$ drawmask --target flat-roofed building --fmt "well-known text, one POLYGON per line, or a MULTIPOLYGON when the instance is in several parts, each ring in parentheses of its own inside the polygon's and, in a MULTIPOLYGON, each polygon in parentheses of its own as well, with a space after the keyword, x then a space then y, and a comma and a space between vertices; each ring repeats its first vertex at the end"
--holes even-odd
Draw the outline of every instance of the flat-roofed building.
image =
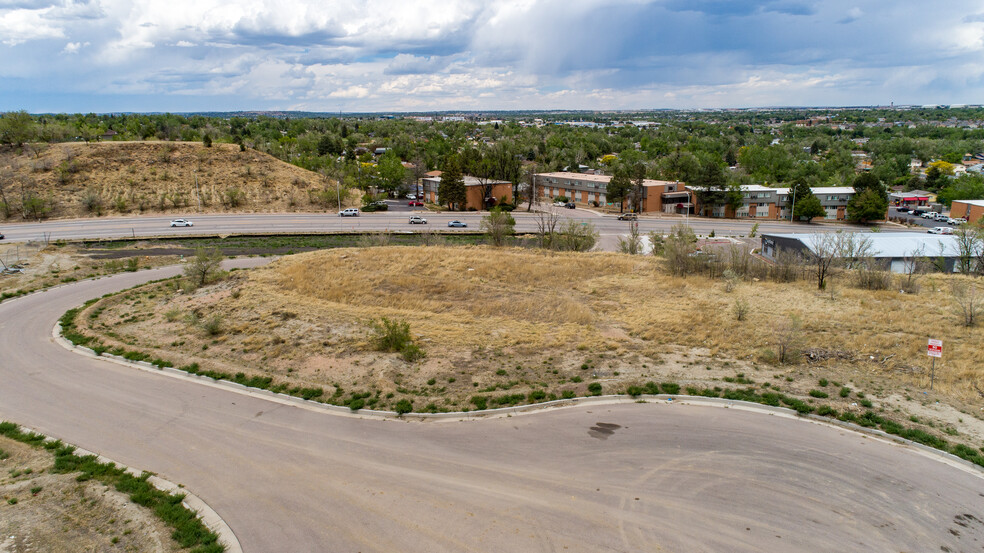
POLYGON ((951 205, 950 214, 950 218, 963 218, 970 222, 976 222, 984 218, 984 200, 954 200, 951 205))
MULTIPOLYGON (((466 192, 466 200, 465 205, 459 208, 463 210, 483 210, 494 206, 504 198, 507 203, 513 203, 512 182, 506 181, 490 180, 486 181, 470 175, 463 175, 466 192), (489 197, 484 197, 486 185, 490 192, 489 197)), ((441 175, 428 176, 421 179, 423 192, 423 202, 438 203, 438 191, 441 180, 441 175)))
MULTIPOLYGON (((559 197, 565 197, 571 202, 589 205, 605 206, 610 203, 607 197, 607 187, 613 177, 606 175, 589 174, 569 172, 536 173, 535 178, 537 194, 541 199, 553 200, 559 197)), ((641 212, 652 212, 686 213, 692 206, 692 195, 681 182, 650 179, 644 179, 642 185, 641 212)))

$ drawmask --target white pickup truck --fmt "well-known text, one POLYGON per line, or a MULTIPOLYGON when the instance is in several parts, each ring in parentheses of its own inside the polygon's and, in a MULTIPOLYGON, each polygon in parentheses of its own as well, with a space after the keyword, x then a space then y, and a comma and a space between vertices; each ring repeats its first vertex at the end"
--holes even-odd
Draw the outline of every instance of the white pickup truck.
POLYGON ((426 219, 422 217, 417 215, 414 215, 409 217, 409 224, 427 224, 427 220, 426 219))

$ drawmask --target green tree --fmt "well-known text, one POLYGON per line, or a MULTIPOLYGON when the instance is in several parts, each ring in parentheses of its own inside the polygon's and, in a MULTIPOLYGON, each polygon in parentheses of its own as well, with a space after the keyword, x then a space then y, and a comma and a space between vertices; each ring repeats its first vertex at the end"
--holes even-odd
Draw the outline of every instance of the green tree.
POLYGON ((215 278, 219 270, 223 257, 220 249, 214 248, 209 250, 200 247, 196 251, 196 255, 188 264, 185 269, 185 275, 189 280, 193 287, 199 287, 205 285, 215 278))
POLYGON ((847 206, 847 218, 852 221, 857 222, 865 222, 881 220, 885 217, 888 206, 888 200, 885 196, 872 189, 866 189, 859 195, 856 194, 849 202, 847 206))
POLYGON ((795 220, 800 220, 805 219, 809 222, 816 217, 821 217, 825 215, 825 211, 819 199, 811 193, 801 200, 799 197, 793 210, 793 216, 795 220))
POLYGON ((387 151, 381 158, 377 167, 382 189, 388 192, 393 192, 398 190, 404 185, 406 177, 406 169, 397 155, 391 151, 387 151))
POLYGON ((34 139, 37 131, 37 127, 33 119, 27 112, 22 110, 22 111, 3 113, 0 117, 0 144, 11 144, 19 146, 34 139))
POLYGON ((875 176, 869 173, 863 173, 855 179, 853 186, 855 193, 847 205, 847 219, 856 222, 865 222, 883 219, 887 213, 888 205, 887 190, 883 183, 875 176))
POLYGON ((633 186, 628 174, 623 168, 619 167, 615 171, 613 176, 606 187, 606 201, 620 204, 619 205, 621 213, 624 209, 624 202, 633 186))
POLYGON ((212 142, 213 142, 211 137, 209 133, 205 133, 202 140, 203 144, 206 148, 211 148, 212 146, 212 142))
POLYGON ((508 237, 514 233, 515 224, 515 220, 509 212, 504 211, 494 208, 488 215, 482 218, 480 227, 482 231, 486 233, 494 246, 499 247, 503 245, 508 237))
POLYGON ((984 178, 978 175, 965 174, 946 185, 938 194, 938 200, 949 208, 954 200, 979 199, 984 198, 984 178))
POLYGON ((449 209, 459 208, 463 207, 467 199, 465 186, 459 162, 457 156, 450 156, 447 161, 440 180, 438 188, 438 203, 448 205, 449 209))

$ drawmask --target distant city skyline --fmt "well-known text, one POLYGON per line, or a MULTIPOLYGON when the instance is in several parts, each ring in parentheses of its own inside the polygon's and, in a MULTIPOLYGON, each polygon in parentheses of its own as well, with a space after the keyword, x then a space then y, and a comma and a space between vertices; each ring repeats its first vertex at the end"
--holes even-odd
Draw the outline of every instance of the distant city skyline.
POLYGON ((0 111, 61 112, 168 112, 241 111, 389 112, 532 110, 623 110, 817 106, 956 105, 984 103, 984 6, 979 1, 955 0, 931 5, 913 0, 804 3, 790 0, 744 1, 710 0, 614 1, 594 0, 422 1, 367 0, 360 2, 170 0, 0 0, 0 111))

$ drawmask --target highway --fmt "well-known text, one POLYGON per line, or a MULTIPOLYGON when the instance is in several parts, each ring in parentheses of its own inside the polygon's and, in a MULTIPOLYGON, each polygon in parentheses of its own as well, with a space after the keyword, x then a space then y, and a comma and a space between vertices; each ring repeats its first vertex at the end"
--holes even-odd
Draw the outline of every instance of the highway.
MULTIPOLYGON (((47 220, 43 222, 3 224, 0 229, 8 241, 26 241, 94 239, 159 236, 288 233, 331 233, 344 232, 437 230, 443 232, 478 231, 483 214, 475 212, 436 213, 419 210, 411 211, 364 213, 358 217, 340 217, 336 214, 298 213, 190 214, 176 213, 172 216, 161 216, 47 220), (410 214, 423 215, 428 221, 427 225, 410 225, 407 220, 410 214), (194 222, 194 227, 170 227, 169 222, 180 217, 194 222), (453 219, 468 223, 466 229, 449 229, 446 224, 453 219)), ((706 235, 713 231, 718 236, 747 236, 756 221, 745 219, 717 219, 646 215, 639 219, 639 230, 644 233, 657 230, 665 233, 674 225, 686 222, 697 234, 706 235)), ((629 232, 630 222, 617 220, 616 215, 600 215, 590 210, 549 207, 565 222, 569 219, 592 224, 601 236, 625 235, 629 232)), ((863 227, 848 224, 792 223, 784 221, 759 221, 758 233, 810 232, 845 229, 871 230, 863 227)), ((515 211, 516 231, 522 233, 536 232, 537 214, 515 211)), ((888 226, 885 231, 900 229, 888 226)))
MULTIPOLYGON (((795 417, 739 409, 659 402, 594 404, 481 420, 434 422, 378 420, 336 415, 234 389, 117 365, 71 352, 52 341, 51 328, 62 312, 88 299, 179 271, 173 267, 123 274, 69 285, 0 303, 0 418, 15 421, 139 469, 152 471, 197 493, 227 521, 247 552, 404 552, 867 551, 980 551, 984 539, 984 481, 981 473, 913 448, 795 417)), ((133 221, 45 222, 42 226, 68 233, 121 232, 133 221)), ((337 225, 338 220, 308 215, 264 216, 265 224, 283 230, 306 224, 337 225)), ((202 217, 202 226, 232 230, 251 218, 243 216, 202 217)), ((384 218, 368 217, 343 224, 379 223, 384 218)), ((143 221, 142 229, 158 231, 153 221, 143 221)), ((263 263, 253 259, 238 261, 242 265, 263 263)))

